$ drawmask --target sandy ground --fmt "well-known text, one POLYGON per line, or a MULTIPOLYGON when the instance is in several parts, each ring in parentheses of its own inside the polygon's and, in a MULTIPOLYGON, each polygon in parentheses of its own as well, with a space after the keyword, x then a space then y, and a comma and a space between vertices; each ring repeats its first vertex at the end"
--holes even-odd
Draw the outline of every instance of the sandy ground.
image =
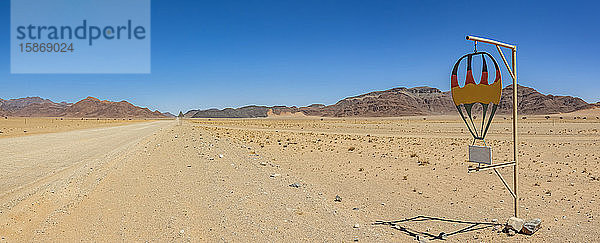
MULTIPOLYGON (((466 147, 471 141, 463 123, 455 117, 418 117, 399 119, 319 119, 306 118, 274 119, 189 119, 181 125, 168 121, 13 138, 0 139, 0 147, 8 156, 0 159, 0 235, 4 241, 75 241, 235 241, 327 241, 406 242, 414 241, 413 233, 419 232, 426 237, 444 232, 449 235, 447 241, 494 242, 511 241, 558 242, 572 241, 587 242, 600 241, 599 205, 600 171, 600 120, 535 116, 520 120, 520 213, 523 218, 541 217, 543 228, 533 236, 518 235, 511 237, 497 231, 493 225, 428 220, 381 225, 375 222, 400 220, 421 215, 469 222, 504 223, 513 213, 513 201, 501 182, 491 171, 467 173, 466 147)), ((511 159, 511 119, 499 117, 488 135, 488 144, 494 148, 495 161, 499 163, 511 159)), ((499 170, 508 181, 512 178, 512 168, 499 170)))
POLYGON ((97 119, 87 118, 83 119, 79 118, 46 118, 4 117, 0 117, 0 138, 25 136, 29 135, 69 131, 81 129, 100 127, 106 127, 129 124, 147 121, 136 119, 132 120, 126 119, 111 119, 103 118, 97 119))

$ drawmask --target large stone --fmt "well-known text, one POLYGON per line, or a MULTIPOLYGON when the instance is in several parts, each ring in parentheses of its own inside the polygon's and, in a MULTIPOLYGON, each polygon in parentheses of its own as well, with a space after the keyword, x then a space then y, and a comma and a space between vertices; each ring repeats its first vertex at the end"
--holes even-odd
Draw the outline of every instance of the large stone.
POLYGON ((522 230, 520 232, 524 234, 531 235, 541 228, 541 219, 537 218, 534 219, 530 220, 529 220, 524 223, 523 226, 522 230))
POLYGON ((509 230, 511 229, 515 231, 516 232, 520 232, 523 227, 524 223, 524 220, 516 217, 512 217, 508 219, 506 226, 509 230))

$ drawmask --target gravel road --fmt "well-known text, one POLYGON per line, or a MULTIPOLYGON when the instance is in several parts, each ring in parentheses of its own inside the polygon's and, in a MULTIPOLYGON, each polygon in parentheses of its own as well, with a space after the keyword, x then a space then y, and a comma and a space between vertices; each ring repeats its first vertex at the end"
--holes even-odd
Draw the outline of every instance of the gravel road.
MULTIPOLYGON (((144 138, 155 133, 160 129, 175 124, 171 121, 160 121, 112 127, 88 129, 11 138, 0 139, 0 150, 2 154, 0 158, 0 223, 0 236, 5 238, 15 233, 22 239, 27 239, 33 232, 25 230, 28 226, 32 226, 32 219, 19 218, 23 213, 39 215, 42 211, 25 207, 23 202, 36 201, 47 198, 47 194, 55 194, 63 188, 67 188, 79 178, 83 178, 129 150, 137 144, 144 138)), ((91 187, 82 185, 74 188, 78 191, 72 191, 63 195, 69 202, 71 193, 80 194, 91 187)), ((49 212, 57 208, 52 207, 48 208, 49 212)))

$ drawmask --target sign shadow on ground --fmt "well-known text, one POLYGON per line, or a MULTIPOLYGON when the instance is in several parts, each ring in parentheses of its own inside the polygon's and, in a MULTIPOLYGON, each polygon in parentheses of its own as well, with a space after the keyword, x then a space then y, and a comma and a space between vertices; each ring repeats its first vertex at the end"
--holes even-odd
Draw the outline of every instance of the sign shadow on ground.
POLYGON ((445 240, 449 237, 460 234, 489 228, 502 226, 502 224, 495 222, 475 222, 442 218, 419 215, 414 217, 398 220, 385 221, 381 220, 376 221, 373 225, 384 225, 389 226, 393 229, 398 230, 418 241, 424 241, 421 239, 430 240, 445 240), (448 233, 442 232, 436 235, 422 230, 417 230, 406 225, 413 222, 422 222, 424 221, 434 221, 466 225, 459 229, 448 233))

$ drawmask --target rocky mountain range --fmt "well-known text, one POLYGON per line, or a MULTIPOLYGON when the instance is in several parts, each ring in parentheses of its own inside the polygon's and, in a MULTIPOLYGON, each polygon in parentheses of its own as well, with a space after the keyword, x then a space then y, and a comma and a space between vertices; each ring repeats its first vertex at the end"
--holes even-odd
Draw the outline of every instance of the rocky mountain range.
MULTIPOLYGON (((270 112, 276 114, 300 112, 308 116, 339 117, 388 117, 422 115, 434 115, 457 114, 456 109, 449 91, 443 92, 436 88, 426 87, 405 88, 401 87, 382 91, 376 91, 343 99, 332 105, 325 105, 317 104, 305 107, 267 106, 249 106, 233 109, 235 108, 200 110, 191 110, 186 113, 185 117, 202 118, 242 118, 267 117, 270 112)), ((518 86, 519 114, 529 115, 534 114, 545 114, 564 113, 597 107, 599 103, 589 104, 577 97, 565 96, 544 95, 532 88, 523 86, 518 86)), ((512 85, 503 88, 499 110, 499 114, 510 114, 512 110, 512 85)))
POLYGON ((152 111, 147 108, 142 108, 134 105, 126 101, 115 102, 102 100, 92 97, 88 97, 73 104, 64 102, 58 103, 38 97, 29 97, 25 98, 13 99, 6 100, 0 99, 0 115, 5 116, 30 117, 75 117, 106 118, 163 118, 169 116, 170 114, 157 111, 152 111))
MULTIPOLYGON (((426 87, 405 88, 400 87, 382 91, 376 91, 343 99, 331 105, 314 104, 306 107, 268 106, 248 106, 237 108, 198 110, 191 110, 185 113, 185 117, 200 118, 249 118, 266 117, 271 115, 294 114, 300 113, 308 116, 331 117, 389 117, 423 115, 434 115, 457 114, 449 91, 443 92, 436 88, 426 87)), ((136 106, 126 101, 115 102, 89 97, 75 103, 56 102, 38 97, 23 98, 6 100, 0 99, 0 116, 37 117, 78 117, 101 118, 155 118, 174 117, 169 113, 163 113, 136 106)), ((519 86, 518 92, 519 106, 519 115, 567 113, 600 106, 600 102, 591 104, 577 97, 565 96, 543 95, 531 87, 519 86)), ((510 114, 512 110, 512 85, 504 87, 498 114, 510 114)))

